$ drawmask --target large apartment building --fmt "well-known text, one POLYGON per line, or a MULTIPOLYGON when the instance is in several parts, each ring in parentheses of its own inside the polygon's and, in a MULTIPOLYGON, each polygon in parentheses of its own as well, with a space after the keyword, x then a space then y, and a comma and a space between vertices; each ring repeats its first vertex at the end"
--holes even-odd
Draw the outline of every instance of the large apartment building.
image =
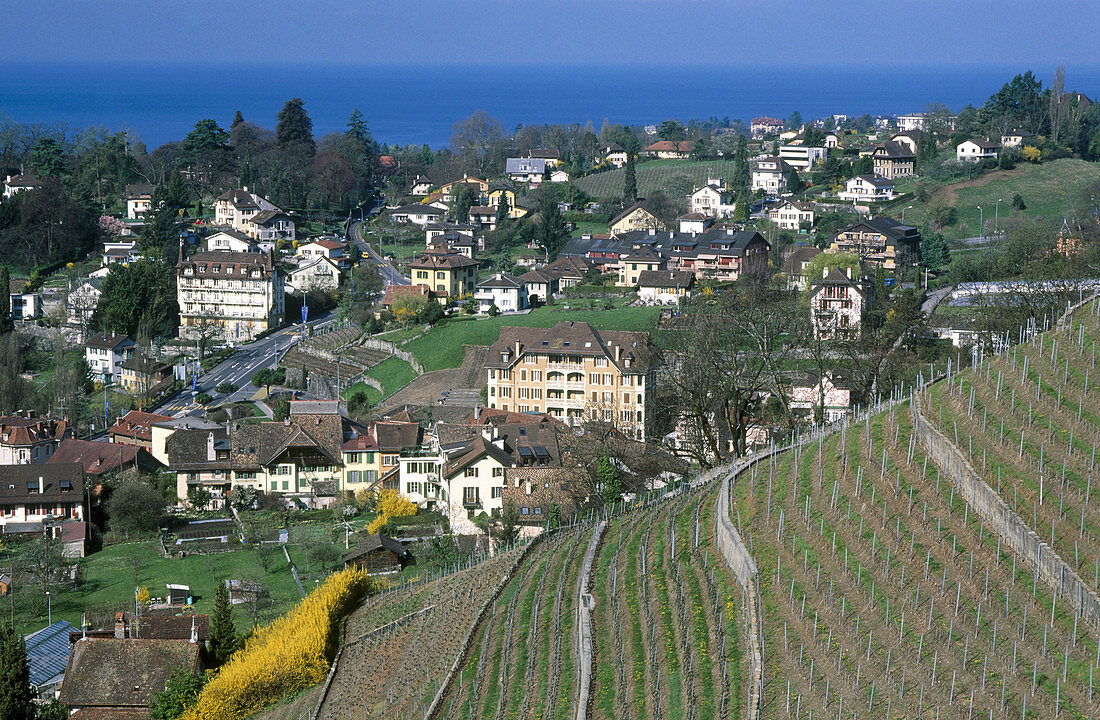
POLYGON ((270 252, 231 252, 203 251, 185 259, 181 249, 176 271, 178 300, 180 311, 180 337, 193 337, 198 326, 213 322, 223 327, 225 340, 231 342, 249 342, 258 334, 282 324, 285 316, 284 282, 281 273, 270 252))
POLYGON ((551 328, 504 327, 497 342, 490 348, 486 363, 489 408, 522 412, 543 412, 572 425, 593 421, 612 423, 624 433, 638 440, 644 440, 650 422, 653 397, 653 356, 648 332, 598 331, 585 322, 561 321, 551 328))

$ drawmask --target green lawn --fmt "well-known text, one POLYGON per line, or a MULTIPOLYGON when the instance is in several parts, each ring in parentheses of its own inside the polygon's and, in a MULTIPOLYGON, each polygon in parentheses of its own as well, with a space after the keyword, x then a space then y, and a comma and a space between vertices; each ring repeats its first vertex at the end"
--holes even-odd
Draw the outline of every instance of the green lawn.
MULTIPOLYGON (((227 578, 261 579, 268 589, 273 602, 264 612, 262 619, 267 620, 285 612, 301 598, 281 549, 274 554, 266 578, 253 548, 245 548, 213 556, 194 555, 182 558, 164 558, 155 542, 141 541, 110 546, 82 560, 82 584, 79 590, 66 590, 56 586, 51 595, 53 620, 67 620, 78 628, 85 608, 111 608, 132 610, 135 585, 146 586, 153 597, 164 597, 167 583, 189 585, 195 597, 195 609, 199 614, 213 611, 215 586, 212 572, 220 582, 227 578), (137 576, 134 572, 134 560, 139 562, 137 576)), ((47 622, 47 606, 36 597, 42 592, 39 586, 17 587, 14 600, 16 629, 24 635, 45 626, 47 622)), ((239 630, 248 622, 244 606, 234 606, 235 619, 239 630)))
MULTIPOLYGON (((464 345, 490 345, 498 339, 503 326, 548 327, 564 320, 589 322, 593 327, 603 330, 653 330, 660 309, 651 307, 622 307, 610 310, 564 310, 566 303, 560 302, 553 306, 545 306, 524 315, 499 316, 495 318, 455 318, 435 328, 424 336, 408 343, 404 348, 414 354, 427 371, 461 366, 465 354, 464 345)), ((574 300, 572 307, 586 306, 586 301, 574 300)))
MULTIPOLYGON (((986 230, 991 233, 998 215, 997 206, 999 198, 999 224, 1001 228, 1014 219, 1027 218, 1058 219, 1076 214, 1074 210, 1088 201, 1083 195, 1090 186, 1100 181, 1100 164, 1076 159, 1060 159, 1036 165, 1022 163, 1007 173, 996 171, 975 179, 947 185, 936 194, 953 200, 957 215, 957 222, 945 229, 947 239, 978 236, 980 215, 984 215, 986 230), (1027 207, 1022 211, 1013 210, 1012 197, 1019 193, 1027 207), (984 209, 979 214, 978 206, 984 209)), ((906 224, 921 227, 928 217, 924 204, 913 197, 886 209, 891 215, 900 218, 902 208, 906 208, 906 224)))
MULTIPOLYGON (((406 385, 417 377, 417 373, 409 363, 395 356, 387 359, 370 369, 366 374, 376 379, 382 383, 384 389, 382 397, 387 397, 406 385)), ((369 392, 374 390, 368 387, 369 392)))

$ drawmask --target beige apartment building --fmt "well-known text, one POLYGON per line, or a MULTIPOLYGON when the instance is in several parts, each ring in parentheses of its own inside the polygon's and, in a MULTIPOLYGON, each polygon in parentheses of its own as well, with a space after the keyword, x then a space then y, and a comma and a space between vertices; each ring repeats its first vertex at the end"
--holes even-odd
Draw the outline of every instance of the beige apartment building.
POLYGON ((224 328, 224 339, 229 342, 249 342, 258 334, 282 324, 285 316, 284 282, 270 252, 240 252, 204 251, 184 259, 182 249, 176 270, 178 302, 180 309, 180 337, 195 337, 199 326, 214 323, 224 328))
POLYGON ((497 342, 491 347, 485 364, 488 382, 488 404, 490 408, 520 412, 543 412, 574 426, 589 420, 612 424, 625 434, 639 440, 645 440, 651 415, 653 396, 653 359, 648 332, 598 331, 586 323, 563 321, 550 328, 503 327, 497 342))

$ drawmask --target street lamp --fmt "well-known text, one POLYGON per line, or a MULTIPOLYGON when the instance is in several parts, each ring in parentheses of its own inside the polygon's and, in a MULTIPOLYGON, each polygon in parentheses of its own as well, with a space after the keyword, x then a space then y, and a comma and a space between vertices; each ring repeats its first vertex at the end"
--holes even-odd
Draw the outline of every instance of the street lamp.
POLYGON ((996 201, 995 214, 995 237, 999 232, 999 203, 1004 200, 1000 198, 996 201))
POLYGON ((984 222, 984 214, 983 210, 981 206, 976 206, 979 211, 980 215, 979 230, 979 239, 984 238, 984 230, 983 226, 984 222))
POLYGON ((902 213, 902 223, 904 226, 905 220, 905 211, 908 209, 912 209, 913 206, 908 206, 905 208, 903 208, 902 213))

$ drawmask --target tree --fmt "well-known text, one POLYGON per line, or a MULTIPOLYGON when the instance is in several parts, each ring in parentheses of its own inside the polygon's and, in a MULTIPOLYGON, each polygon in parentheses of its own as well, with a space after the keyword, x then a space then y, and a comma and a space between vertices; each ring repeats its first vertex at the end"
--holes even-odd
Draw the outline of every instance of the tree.
POLYGON ((134 533, 140 534, 151 532, 158 528, 167 503, 161 493, 142 480, 132 480, 114 489, 107 505, 110 528, 127 534, 134 533))
POLYGON ((206 678, 204 674, 196 675, 189 671, 182 668, 175 668, 165 684, 165 689, 154 695, 152 708, 150 716, 152 720, 174 720, 182 715, 186 709, 194 703, 205 684, 206 678))
POLYGON ((597 478, 602 498, 605 505, 611 505, 620 500, 622 493, 621 479, 618 471, 607 456, 603 455, 599 459, 597 466, 597 478))
POLYGON ((519 535, 519 514, 514 504, 510 502, 505 502, 501 516, 501 529, 497 538, 500 547, 508 547, 515 543, 519 535))
POLYGON ((185 161, 193 165, 213 169, 223 169, 229 160, 229 133, 220 127, 214 119, 203 119, 196 123, 193 130, 186 135, 182 144, 182 156, 185 161))
POLYGON ((239 125, 244 122, 243 113, 239 110, 237 110, 234 115, 233 119, 231 123, 230 132, 234 129, 239 125))
POLYGON ((544 249, 550 259, 556 258, 557 254, 568 238, 568 231, 556 201, 548 196, 544 196, 540 208, 537 229, 538 244, 544 249))
POLYGON ((231 613, 228 588, 224 582, 218 582, 215 597, 215 604, 210 624, 210 645, 211 653, 217 665, 223 665, 237 648, 238 640, 231 613))
POLYGON ((6 720, 34 720, 35 712, 29 680, 29 671, 24 640, 9 627, 0 627, 0 716, 6 720))
POLYGON ((201 511, 212 501, 212 493, 207 489, 201 486, 192 486, 187 491, 188 500, 195 509, 201 511))
POLYGON ((315 150, 315 143, 312 132, 312 122, 304 107, 304 101, 300 98, 293 98, 285 103, 277 118, 276 129, 276 142, 281 149, 286 150, 297 146, 308 149, 307 155, 312 156, 315 150))
POLYGON ((737 194, 748 192, 751 182, 751 176, 747 146, 747 140, 744 135, 739 135, 734 160, 734 164, 733 175, 731 184, 733 189, 737 194))
POLYGON ((454 193, 454 202, 452 206, 452 211, 455 223, 466 223, 469 219, 469 212, 471 208, 476 203, 477 198, 472 188, 465 184, 459 184, 454 193))
POLYGON ((663 140, 678 142, 686 139, 687 135, 686 128, 678 121, 674 119, 667 119, 660 124, 657 131, 657 135, 663 140))
POLYGON ((792 168, 788 173, 786 187, 789 192, 794 193, 801 192, 804 188, 804 184, 797 170, 792 168))
POLYGON ((463 159, 468 169, 481 177, 486 177, 499 167, 505 138, 500 121, 490 116, 483 110, 477 110, 467 118, 454 124, 452 132, 451 143, 452 150, 463 159))
POLYGON ((140 260, 125 266, 115 264, 104 280, 101 296, 93 317, 93 324, 104 330, 134 336, 143 317, 148 314, 152 335, 174 335, 179 316, 174 269, 170 265, 150 260, 140 260))
POLYGON ((800 130, 804 123, 801 114, 796 110, 789 115, 786 121, 785 129, 797 131, 800 130))
POLYGON ((263 387, 269 391, 271 385, 278 385, 286 382, 286 372, 284 368, 262 368, 254 373, 251 379, 251 383, 258 388, 263 387))
POLYGON ((375 264, 364 257, 351 270, 349 276, 351 287, 350 298, 357 301, 366 301, 384 290, 385 283, 375 264))
MULTIPOLYGON (((14 328, 14 321, 11 314, 10 302, 0 302, 0 334, 11 332, 14 328)), ((0 267, 0 287, 7 289, 10 287, 10 275, 7 266, 0 267)))
POLYGON ((624 178, 623 201, 624 205, 632 203, 637 200, 637 186, 635 164, 635 154, 627 151, 627 159, 624 168, 624 178))
POLYGON ((340 561, 342 554, 338 547, 334 544, 330 542, 315 543, 310 549, 309 554, 310 561, 316 563, 320 566, 322 574, 326 568, 340 561))
POLYGON ((979 120, 994 134, 1001 134, 997 131, 1019 128, 1035 134, 1041 134, 1048 114, 1042 91, 1042 84, 1030 70, 1025 73, 1017 75, 990 97, 979 111, 979 120))
POLYGON ((507 193, 501 191, 497 208, 496 220, 498 226, 506 224, 510 219, 510 205, 507 193))

